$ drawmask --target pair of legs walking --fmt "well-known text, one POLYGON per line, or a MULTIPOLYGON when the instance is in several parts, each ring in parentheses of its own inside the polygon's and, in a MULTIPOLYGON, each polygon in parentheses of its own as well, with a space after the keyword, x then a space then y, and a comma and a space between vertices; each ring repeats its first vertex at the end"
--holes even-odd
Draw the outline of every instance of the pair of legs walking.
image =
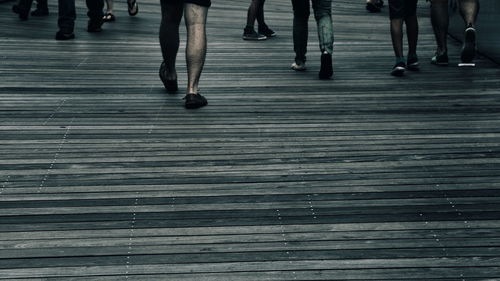
POLYGON ((244 40, 264 40, 269 37, 273 37, 277 35, 273 30, 269 28, 265 22, 264 15, 264 6, 265 0, 251 0, 251 3, 248 9, 247 16, 247 21, 246 26, 244 30, 243 37, 244 40), (255 31, 254 26, 256 20, 258 24, 258 32, 255 31))
MULTIPOLYGON (((431 20, 437 44, 436 55, 432 58, 431 63, 439 65, 448 65, 447 44, 447 37, 449 24, 448 5, 448 0, 431 0, 431 20)), ((465 22, 464 44, 462 49, 461 58, 462 62, 468 63, 472 61, 475 55, 476 43, 475 45, 476 38, 475 25, 479 11, 479 0, 457 0, 459 7, 460 14, 465 22)))
MULTIPOLYGON (((321 53, 321 68, 319 74, 319 79, 328 79, 333 75, 332 58, 334 37, 333 32, 333 27, 331 13, 331 8, 332 0, 312 0, 312 7, 314 12, 314 16, 317 24, 317 29, 319 41, 319 46, 321 53)), ((301 71, 306 69, 305 65, 306 59, 308 36, 308 22, 310 14, 310 4, 309 0, 292 0, 293 12, 294 12, 293 27, 293 34, 294 50, 296 54, 295 62, 292 66, 293 70, 301 71)))
MULTIPOLYGON (((75 0, 58 0, 58 24, 59 30, 56 34, 56 40, 67 40, 75 38, 74 31, 74 27, 76 16, 75 0)), ((88 9, 87 14, 89 18, 87 29, 88 32, 99 32, 103 30, 101 28, 103 21, 102 19, 103 15, 104 0, 86 0, 86 5, 88 9)))
POLYGON ((419 27, 416 12, 418 0, 389 0, 391 37, 394 51, 396 58, 396 63, 391 72, 392 75, 397 76, 402 76, 406 68, 410 70, 418 70, 419 66, 418 59, 416 51, 419 27), (408 45, 408 51, 407 60, 405 60, 403 49, 403 22, 406 26, 408 45))
POLYGON ((205 61, 207 45, 206 32, 206 20, 210 1, 198 0, 183 1, 179 0, 161 0, 161 4, 162 18, 160 28, 160 43, 162 52, 163 60, 160 70, 160 77, 167 91, 174 92, 178 90, 177 82, 176 59, 179 48, 179 28, 182 16, 184 16, 187 33, 186 58, 188 77, 188 82, 185 99, 187 108, 196 108, 201 107, 207 104, 206 99, 199 94, 198 84, 205 61))

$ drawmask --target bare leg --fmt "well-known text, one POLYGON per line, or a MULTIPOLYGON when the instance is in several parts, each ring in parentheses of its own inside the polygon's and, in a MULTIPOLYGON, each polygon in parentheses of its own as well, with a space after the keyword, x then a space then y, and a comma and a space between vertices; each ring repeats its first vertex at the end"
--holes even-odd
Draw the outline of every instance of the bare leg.
POLYGON ((476 0, 461 0, 460 2, 459 0, 460 6, 460 12, 465 22, 466 26, 472 25, 470 26, 475 27, 475 23, 479 12, 479 2, 476 0))
POLYGON ((161 0, 161 5, 162 17, 159 35, 163 59, 165 63, 167 72, 166 76, 167 80, 177 80, 177 75, 175 67, 177 54, 179 47, 179 27, 182 16, 183 8, 183 4, 172 4, 165 0, 161 0))
POLYGON ((186 58, 188 74, 188 83, 187 94, 198 94, 198 85, 205 60, 207 46, 206 33, 206 21, 208 10, 208 8, 194 4, 186 3, 184 6, 184 14, 187 31, 187 35, 186 58))
POLYGON ((447 53, 447 35, 449 23, 448 8, 448 0, 432 0, 431 9, 431 21, 433 28, 437 44, 438 49, 437 50, 437 54, 441 55, 442 54, 447 53))
POLYGON ((403 19, 402 19, 396 18, 398 19, 391 19, 391 37, 394 51, 397 58, 403 58, 403 30, 402 32, 403 19))
POLYGON ((106 14, 109 13, 113 14, 113 0, 106 0, 107 10, 106 9, 106 14))

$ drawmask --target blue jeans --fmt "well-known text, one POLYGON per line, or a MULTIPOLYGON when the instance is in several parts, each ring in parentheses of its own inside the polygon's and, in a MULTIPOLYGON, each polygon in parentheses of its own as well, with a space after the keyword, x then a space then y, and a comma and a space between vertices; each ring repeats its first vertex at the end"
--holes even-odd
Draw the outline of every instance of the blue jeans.
MULTIPOLYGON (((294 13, 293 26, 293 32, 294 50, 296 54, 295 60, 305 62, 306 60, 308 33, 308 21, 310 13, 310 4, 309 0, 292 0, 292 4, 294 13)), ((334 40, 332 19, 331 14, 331 8, 332 0, 311 0, 318 31, 319 45, 321 52, 327 52, 331 55, 333 52, 333 44, 334 40)))

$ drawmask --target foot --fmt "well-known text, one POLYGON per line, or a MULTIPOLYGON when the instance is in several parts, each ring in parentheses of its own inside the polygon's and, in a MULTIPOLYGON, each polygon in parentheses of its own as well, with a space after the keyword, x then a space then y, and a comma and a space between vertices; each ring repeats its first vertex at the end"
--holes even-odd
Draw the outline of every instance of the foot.
POLYGON ((21 20, 28 20, 29 12, 29 10, 24 10, 18 5, 13 5, 12 7, 12 11, 18 15, 21 20))
POLYGON ((469 24, 464 33, 464 41, 461 53, 461 61, 464 63, 470 63, 474 59, 476 50, 476 31, 474 27, 473 28, 471 24, 469 24))
POLYGON ((266 40, 267 38, 265 35, 258 33, 253 29, 249 29, 245 28, 244 30, 243 37, 242 35, 243 40, 256 40, 254 41, 266 40))
POLYGON ((136 1, 137 0, 131 0, 133 1, 128 0, 130 1, 127 1, 128 8, 128 12, 130 16, 135 16, 138 12, 138 5, 136 1))
POLYGON ((319 73, 319 79, 330 79, 333 74, 332 55, 328 53, 323 53, 321 56, 321 65, 319 73))
POLYGON ((305 62, 301 61, 296 61, 291 65, 291 69, 295 70, 296 71, 305 71, 307 69, 306 66, 305 62))
POLYGON ((371 13, 380 13, 381 11, 380 7, 378 7, 380 6, 373 3, 369 2, 366 5, 366 10, 367 10, 371 13))
POLYGON ((258 32, 258 33, 263 35, 267 37, 267 38, 274 37, 276 36, 276 32, 271 29, 270 28, 266 26, 261 28, 259 25, 258 32))
POLYGON ((206 98, 199 94, 185 94, 187 95, 183 98, 185 101, 185 108, 190 109, 194 109, 202 107, 207 105, 208 103, 206 99, 206 98))
POLYGON ((418 71, 419 69, 419 64, 417 55, 408 55, 407 64, 406 68, 411 71, 418 71))
POLYGON ((431 64, 442 66, 446 66, 449 64, 449 60, 448 56, 446 52, 441 54, 438 54, 437 51, 435 55, 431 60, 431 64))
POLYGON ((110 22, 115 21, 115 17, 111 12, 107 12, 103 17, 103 22, 110 22))
POLYGON ((400 62, 396 64, 395 64, 391 72, 391 75, 398 77, 400 77, 404 75, 405 69, 406 66, 404 62, 400 62))
POLYGON ((31 11, 31 16, 40 17, 44 16, 48 16, 49 14, 48 7, 47 9, 43 9, 37 8, 37 9, 32 12, 31 11))
POLYGON ((91 33, 95 33, 103 31, 102 30, 102 26, 103 22, 102 18, 98 19, 92 19, 88 21, 88 24, 87 31, 91 33))
POLYGON ((160 78, 163 83, 165 88, 168 92, 173 92, 171 93, 178 91, 178 85, 177 80, 176 78, 172 79, 167 78, 168 74, 167 68, 165 62, 162 62, 162 63, 159 70, 159 74, 160 78))
POLYGON ((55 40, 70 40, 75 38, 75 34, 72 32, 64 32, 60 30, 56 33, 55 40))
POLYGON ((378 0, 380 1, 376 1, 375 5, 380 8, 382 8, 384 5, 384 1, 382 0, 378 0))

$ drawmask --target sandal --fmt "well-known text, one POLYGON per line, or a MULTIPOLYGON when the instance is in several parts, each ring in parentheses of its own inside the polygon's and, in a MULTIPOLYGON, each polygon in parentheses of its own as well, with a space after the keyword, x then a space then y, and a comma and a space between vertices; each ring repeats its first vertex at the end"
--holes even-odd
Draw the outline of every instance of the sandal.
POLYGON ((130 16, 133 16, 137 14, 139 10, 138 9, 138 5, 136 1, 137 0, 133 0, 130 2, 131 1, 127 1, 128 8, 128 12, 130 16))
POLYGON ((115 16, 111 13, 107 12, 109 13, 106 13, 103 17, 103 21, 106 22, 110 22, 115 21, 115 16))

